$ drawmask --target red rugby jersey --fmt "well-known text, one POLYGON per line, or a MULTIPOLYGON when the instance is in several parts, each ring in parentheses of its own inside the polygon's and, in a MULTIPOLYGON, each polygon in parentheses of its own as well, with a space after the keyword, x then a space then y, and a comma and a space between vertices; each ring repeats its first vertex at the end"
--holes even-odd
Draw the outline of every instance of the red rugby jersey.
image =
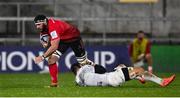
POLYGON ((61 40, 70 40, 74 38, 76 38, 80 36, 80 34, 79 30, 75 27, 63 21, 59 20, 55 20, 51 18, 49 19, 48 20, 48 30, 47 34, 48 33, 50 37, 50 40, 54 40, 59 38, 61 40))

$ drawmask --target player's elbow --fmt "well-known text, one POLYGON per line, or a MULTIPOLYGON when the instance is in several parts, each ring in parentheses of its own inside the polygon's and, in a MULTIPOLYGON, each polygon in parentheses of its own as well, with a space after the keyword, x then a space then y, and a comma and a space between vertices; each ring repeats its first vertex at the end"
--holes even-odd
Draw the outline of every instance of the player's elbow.
POLYGON ((153 56, 149 53, 145 55, 146 60, 147 59, 151 59, 152 57, 153 56))

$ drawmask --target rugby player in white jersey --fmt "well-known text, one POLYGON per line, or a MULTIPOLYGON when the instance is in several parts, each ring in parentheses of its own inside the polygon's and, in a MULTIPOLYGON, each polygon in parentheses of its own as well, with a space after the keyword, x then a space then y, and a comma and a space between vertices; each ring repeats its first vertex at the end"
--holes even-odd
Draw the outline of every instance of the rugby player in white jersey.
POLYGON ((129 80, 133 80, 140 79, 140 77, 142 81, 151 81, 155 83, 160 85, 160 86, 164 87, 168 85, 175 79, 175 75, 173 75, 167 78, 162 78, 158 77, 153 74, 149 72, 144 70, 143 68, 139 67, 127 67, 123 64, 117 65, 119 66, 114 69, 116 70, 112 72, 108 72, 101 74, 100 74, 97 72, 94 71, 97 69, 96 67, 91 65, 92 64, 86 65, 85 65, 81 67, 77 64, 75 64, 71 66, 71 69, 76 76, 75 79, 75 81, 78 85, 83 86, 111 86, 116 87, 121 85, 127 81, 129 80))

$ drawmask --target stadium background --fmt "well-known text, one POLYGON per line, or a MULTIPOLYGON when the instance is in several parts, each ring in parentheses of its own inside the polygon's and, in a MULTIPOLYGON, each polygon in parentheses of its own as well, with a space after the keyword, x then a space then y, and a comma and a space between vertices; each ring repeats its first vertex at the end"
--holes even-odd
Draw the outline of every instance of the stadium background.
MULTIPOLYGON (((109 55, 103 59, 102 53, 111 52, 117 55, 116 56, 115 61, 108 64, 108 62, 102 63, 107 64, 106 67, 112 70, 113 65, 120 63, 125 63, 130 64, 129 59, 127 53, 127 48, 129 43, 135 36, 137 31, 141 30, 145 31, 146 35, 152 42, 152 47, 153 65, 155 72, 176 73, 180 72, 180 62, 179 58, 180 54, 179 49, 180 51, 180 24, 179 26, 180 20, 180 0, 156 0, 159 2, 147 3, 125 3, 119 2, 122 0, 37 0, 0 0, 0 65, 1 63, 0 69, 1 77, 6 77, 10 73, 38 72, 44 68, 42 66, 34 69, 30 71, 27 70, 29 65, 25 63, 21 64, 26 58, 30 63, 32 59, 28 59, 27 54, 29 51, 32 52, 32 56, 37 55, 42 49, 39 43, 39 35, 35 29, 33 21, 34 16, 38 14, 44 14, 49 17, 53 17, 67 21, 72 24, 78 27, 81 32, 82 37, 88 51, 95 53, 93 54, 89 53, 91 58, 95 60, 94 54, 99 53, 98 57, 98 61, 101 65, 103 60, 107 60, 111 59, 109 55), (21 70, 12 70, 13 68, 17 69, 24 64, 21 70), (6 59, 11 53, 11 59, 6 59)), ((61 72, 65 72, 69 70, 63 66, 60 66, 61 72)), ((4 97, 7 92, 1 92, 0 95, 4 97)), ((4 87, 2 82, 0 82, 0 89, 4 87)), ((65 66, 64 59, 60 60, 64 63, 60 64, 65 66)), ((31 66, 36 66, 33 62, 31 66)), ((9 87, 7 83, 5 87, 9 87)))

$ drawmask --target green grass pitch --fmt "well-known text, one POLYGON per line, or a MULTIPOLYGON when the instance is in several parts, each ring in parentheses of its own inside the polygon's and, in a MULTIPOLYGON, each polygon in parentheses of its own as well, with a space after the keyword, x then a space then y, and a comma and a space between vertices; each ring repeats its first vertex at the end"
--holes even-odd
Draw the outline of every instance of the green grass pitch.
MULTIPOLYGON (((146 84, 142 84, 137 81, 134 80, 126 82, 125 84, 119 87, 80 87, 75 85, 74 82, 74 77, 72 73, 60 73, 59 76, 59 81, 60 87, 58 88, 44 88, 45 85, 49 85, 49 74, 37 74, 33 73, 15 74, 2 74, 1 72, 0 77, 0 96, 3 97, 14 97, 14 96, 18 97, 22 96, 27 97, 35 97, 33 96, 40 97, 90 97, 118 97, 123 96, 130 97, 134 96, 136 97, 147 96, 151 97, 155 96, 160 97, 168 97, 172 96, 175 97, 180 96, 180 73, 176 73, 176 79, 168 86, 164 88, 163 88, 156 84, 151 82, 147 82, 146 84)), ((158 76, 163 77, 169 76, 173 74, 171 73, 159 73, 158 76)))

